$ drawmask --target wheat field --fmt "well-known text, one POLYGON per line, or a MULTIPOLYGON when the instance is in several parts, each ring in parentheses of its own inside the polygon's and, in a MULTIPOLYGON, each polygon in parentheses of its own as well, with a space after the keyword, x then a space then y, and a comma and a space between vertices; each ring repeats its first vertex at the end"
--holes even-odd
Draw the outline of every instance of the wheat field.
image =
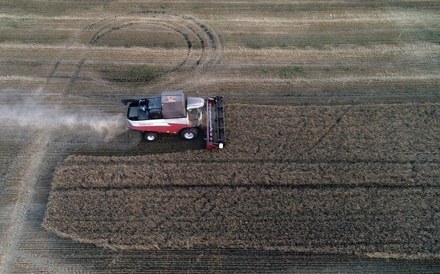
POLYGON ((431 124, 437 122, 436 104, 416 105, 361 106, 339 107, 293 107, 233 105, 227 108, 228 114, 227 124, 231 124, 232 135, 226 150, 212 153, 197 151, 156 155, 122 157, 70 156, 58 169, 52 182, 52 189, 44 226, 60 235, 68 234, 75 240, 117 249, 195 248, 200 247, 260 249, 318 253, 371 255, 382 253, 398 257, 423 256, 435 256, 438 251, 434 240, 439 236, 435 217, 440 205, 436 198, 439 194, 435 176, 439 167, 436 157, 439 134, 431 124), (264 133, 255 138, 253 132, 255 128, 264 133), (303 129, 296 122, 305 124, 303 129))
POLYGON ((438 130, 440 72, 440 4, 436 1, 289 1, 173 1, 73 1, 69 0, 43 1, 4 0, 0 13, 0 273, 23 273, 268 272, 373 272, 377 270, 407 272, 438 272, 439 207, 438 198, 439 161, 438 130), (181 88, 187 95, 203 97, 220 95, 225 97, 228 141, 224 151, 203 151, 203 138, 190 142, 182 142, 175 136, 163 136, 154 144, 143 143, 138 133, 127 131, 124 119, 126 108, 120 103, 122 99, 148 96, 181 88))

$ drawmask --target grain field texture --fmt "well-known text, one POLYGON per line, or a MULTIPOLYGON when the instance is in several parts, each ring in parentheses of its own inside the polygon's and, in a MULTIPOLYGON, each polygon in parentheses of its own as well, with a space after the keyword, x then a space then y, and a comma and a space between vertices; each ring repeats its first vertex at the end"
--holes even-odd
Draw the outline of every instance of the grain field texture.
POLYGON ((43 226, 61 235, 66 234, 79 241, 120 249, 192 248, 208 246, 219 248, 249 248, 317 253, 370 255, 381 253, 404 257, 415 256, 438 257, 435 241, 439 233, 436 215, 440 209, 437 201, 438 185, 431 172, 439 168, 437 152, 438 134, 434 126, 438 117, 436 104, 420 105, 391 105, 328 107, 291 107, 244 105, 229 105, 227 124, 231 124, 232 136, 226 150, 212 153, 193 151, 150 156, 113 157, 77 156, 70 157, 57 169, 52 185, 52 192, 43 226), (261 133, 257 139, 252 133, 256 127, 261 133))
POLYGON ((0 273, 19 273, 272 272, 438 272, 439 209, 438 196, 439 165, 440 43, 440 6, 438 1, 338 1, 212 1, 121 1, 46 1, 4 0, 0 15, 0 273), (148 96, 180 88, 191 96, 225 96, 228 140, 225 150, 212 153, 203 150, 204 139, 184 143, 175 136, 163 136, 153 145, 142 142, 139 135, 126 129, 124 122, 125 109, 120 99, 148 96))

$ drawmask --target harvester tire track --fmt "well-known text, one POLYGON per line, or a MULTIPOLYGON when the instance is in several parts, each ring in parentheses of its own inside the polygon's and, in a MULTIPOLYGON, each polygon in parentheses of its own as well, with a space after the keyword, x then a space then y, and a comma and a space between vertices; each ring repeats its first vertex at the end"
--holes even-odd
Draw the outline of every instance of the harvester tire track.
POLYGON ((68 50, 75 42, 84 32, 93 28, 97 23, 95 23, 87 26, 80 31, 71 39, 68 42, 65 46, 60 56, 54 63, 54 64, 47 77, 44 85, 42 89, 45 90, 50 81, 53 77, 60 64, 63 60, 68 50))
POLYGON ((35 186, 38 180, 38 174, 40 165, 45 153, 45 149, 49 142, 49 134, 46 132, 40 132, 36 137, 36 141, 25 150, 20 153, 21 157, 17 157, 17 162, 12 164, 11 169, 20 170, 21 172, 19 182, 22 186, 17 199, 15 202, 15 206, 9 218, 14 221, 10 225, 6 234, 9 237, 0 245, 3 254, 1 254, 0 273, 9 273, 11 266, 16 258, 16 254, 24 227, 30 203, 33 196, 35 186), (22 168, 19 167, 23 164, 22 168), (22 159, 28 159, 25 161, 22 159))
MULTIPOLYGON (((167 28, 183 37, 185 43, 186 53, 184 58, 171 68, 159 74, 152 76, 147 79, 143 78, 128 79, 120 78, 110 79, 115 82, 125 83, 129 82, 136 83, 143 83, 151 81, 158 78, 164 77, 170 74, 178 71, 187 63, 195 44, 200 44, 201 52, 197 59, 190 65, 196 78, 210 65, 218 61, 220 57, 219 48, 221 44, 221 39, 210 29, 205 25, 192 18, 175 13, 159 11, 142 11, 128 14, 132 17, 120 19, 113 19, 109 21, 102 20, 105 25, 98 29, 90 40, 86 51, 78 62, 74 71, 65 89, 64 94, 70 94, 77 80, 91 81, 99 79, 79 76, 82 68, 87 60, 88 56, 100 39, 104 38, 108 34, 115 31, 138 24, 147 24, 167 28), (153 15, 155 20, 149 20, 149 18, 133 16, 135 15, 153 15), (191 36, 195 36, 197 40, 192 40, 191 36), (164 18, 157 17, 163 15, 164 18)), ((75 38, 76 39, 87 30, 98 27, 98 23, 95 23, 82 30, 75 38)), ((183 75, 177 78, 183 77, 187 78, 189 75, 183 75)), ((99 80, 107 81, 101 77, 99 80)), ((55 72, 56 66, 53 71, 55 72)))
MULTIPOLYGON (((35 188, 41 178, 39 173, 41 168, 42 161, 46 153, 46 149, 50 141, 51 132, 44 131, 34 132, 36 134, 26 146, 20 145, 24 149, 19 149, 17 159, 11 165, 6 175, 2 176, 2 188, 4 180, 11 180, 11 174, 15 172, 19 172, 20 178, 16 180, 22 185, 17 196, 13 210, 9 215, 9 219, 13 220, 7 229, 7 238, 3 240, 0 246, 0 273, 9 273, 15 261, 20 255, 19 245, 21 240, 27 219, 30 204, 34 194, 35 188)), ((84 32, 94 27, 96 24, 91 24, 82 29, 70 39, 69 39, 60 55, 55 61, 50 70, 43 85, 37 94, 37 99, 42 98, 47 88, 54 76, 59 66, 65 57, 68 50, 84 32)))
MULTIPOLYGON (((174 31, 180 35, 182 36, 186 43, 186 46, 187 50, 186 55, 183 60, 178 63, 177 65, 166 71, 153 76, 146 79, 142 78, 128 79, 118 78, 120 79, 111 79, 116 81, 117 82, 147 82, 155 79, 161 77, 163 77, 171 73, 180 69, 187 61, 189 56, 190 56, 192 47, 192 42, 189 38, 188 34, 171 25, 164 23, 150 23, 151 25, 155 25, 167 28, 174 31)), ((112 31, 121 29, 122 28, 128 26, 130 26, 137 23, 132 23, 134 24, 128 24, 119 28, 113 28, 97 37, 95 43, 94 41, 94 45, 98 40, 99 39, 103 38, 104 36, 112 31)))
POLYGON ((334 124, 327 129, 324 133, 317 141, 317 142, 313 144, 309 150, 308 148, 308 153, 314 150, 324 139, 328 137, 328 136, 333 130, 341 121, 342 119, 351 108, 351 106, 348 106, 343 112, 336 120, 334 124))
MULTIPOLYGON (((94 35, 91 39, 88 46, 86 51, 83 56, 79 61, 67 85, 64 90, 63 95, 69 94, 71 90, 79 75, 80 71, 88 56, 94 44, 96 43, 100 36, 106 33, 111 31, 111 27, 110 30, 105 30, 108 29, 115 21, 116 20, 112 20, 112 21, 99 29, 94 35)), ((117 27, 112 27, 118 29, 122 26, 115 26, 117 27)))

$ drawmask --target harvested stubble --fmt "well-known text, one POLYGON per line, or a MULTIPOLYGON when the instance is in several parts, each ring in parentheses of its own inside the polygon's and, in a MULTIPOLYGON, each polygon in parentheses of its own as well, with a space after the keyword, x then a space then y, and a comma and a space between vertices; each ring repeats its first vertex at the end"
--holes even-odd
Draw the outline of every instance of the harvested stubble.
POLYGON ((275 249, 321 253, 418 255, 438 256, 440 251, 435 243, 439 236, 440 191, 438 187, 439 149, 438 104, 394 105, 320 107, 297 107, 230 105, 227 110, 228 144, 225 150, 216 152, 196 151, 149 156, 115 157, 70 156, 58 169, 54 178, 44 226, 60 235, 68 236, 79 241, 126 249, 183 248, 200 246, 275 249))

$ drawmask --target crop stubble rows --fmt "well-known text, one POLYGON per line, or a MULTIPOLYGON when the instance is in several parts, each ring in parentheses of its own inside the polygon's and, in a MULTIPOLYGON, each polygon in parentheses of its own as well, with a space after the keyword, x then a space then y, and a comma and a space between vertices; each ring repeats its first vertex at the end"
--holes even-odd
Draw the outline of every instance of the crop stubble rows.
MULTIPOLYGON (((209 93, 222 93, 235 102, 248 101, 254 103, 264 100, 273 104, 326 104, 372 102, 384 102, 427 101, 438 100, 439 72, 439 44, 436 28, 439 17, 434 10, 408 10, 404 12, 397 9, 381 12, 364 3, 358 10, 332 10, 330 14, 323 11, 321 5, 298 3, 291 16, 275 16, 268 11, 259 17, 249 10, 244 14, 240 3, 238 9, 225 8, 229 15, 219 13, 205 20, 216 32, 191 18, 169 12, 153 12, 148 10, 138 13, 125 14, 113 19, 108 18, 101 32, 94 28, 84 31, 69 51, 72 55, 61 62, 54 77, 59 81, 65 78, 74 83, 71 88, 77 94, 84 96, 110 94, 117 96, 125 96, 127 87, 139 85, 138 81, 149 81, 151 85, 141 92, 151 94, 162 88, 185 88, 190 92, 205 95, 209 93), (204 65, 219 61, 221 40, 225 49, 220 63, 206 71, 204 65), (391 34, 378 37, 376 31, 386 30, 391 34), (310 41, 308 36, 317 34, 318 41, 310 41), (337 30, 348 37, 332 34, 331 30, 337 30), (202 72, 205 77, 195 78, 190 76, 202 72), (164 80, 159 84, 150 81, 160 77, 164 80), (311 8, 313 12, 305 15, 303 8, 311 8), (139 72, 144 72, 151 77, 141 78, 139 72), (360 37, 367 40, 364 44, 358 41, 360 37), (133 40, 133 36, 146 38, 133 40), (72 77, 71 72, 76 70, 76 74, 72 77), (166 37, 159 40, 153 37, 166 37)), ((30 48, 44 50, 46 41, 57 41, 51 37, 54 30, 69 37, 87 23, 93 25, 89 17, 79 18, 54 18, 56 24, 64 27, 59 29, 48 28, 49 23, 45 17, 37 17, 18 23, 23 29, 33 26, 35 33, 33 41, 23 40, 14 47, 23 47, 18 58, 3 58, 5 84, 28 80, 44 80, 40 73, 47 65, 46 57, 38 61, 33 60, 30 48)), ((22 28, 8 26, 6 20, 5 35, 22 28)))

